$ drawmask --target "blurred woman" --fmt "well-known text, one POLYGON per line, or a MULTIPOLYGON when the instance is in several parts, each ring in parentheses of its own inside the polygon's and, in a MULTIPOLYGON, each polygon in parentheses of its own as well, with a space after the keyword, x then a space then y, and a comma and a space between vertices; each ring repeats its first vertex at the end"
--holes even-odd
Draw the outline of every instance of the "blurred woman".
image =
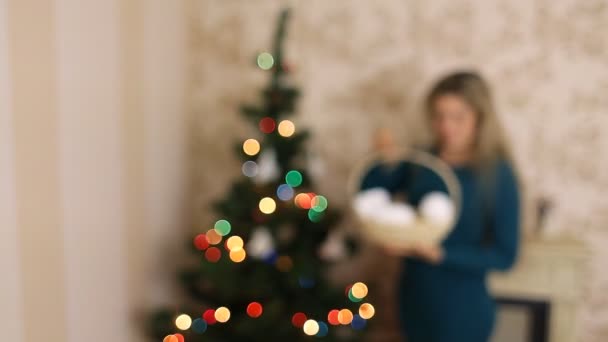
MULTIPOLYGON (((414 246, 408 249, 389 248, 389 252, 403 257, 403 267, 399 281, 399 309, 402 328, 408 342, 484 342, 490 339, 495 319, 495 304, 487 289, 486 276, 489 270, 508 270, 514 263, 518 251, 520 210, 518 184, 495 112, 489 87, 479 75, 473 72, 457 72, 440 80, 429 93, 425 103, 427 116, 434 140, 429 150, 449 165, 458 179, 462 192, 462 206, 456 225, 440 246, 414 246)), ((362 189, 382 187, 394 194, 404 191, 412 205, 417 205, 423 196, 432 191, 448 191, 438 176, 429 170, 417 168, 407 163, 380 162, 363 178, 362 189)), ((397 150, 391 137, 384 132, 377 140, 377 149, 389 160, 394 160, 397 150)))

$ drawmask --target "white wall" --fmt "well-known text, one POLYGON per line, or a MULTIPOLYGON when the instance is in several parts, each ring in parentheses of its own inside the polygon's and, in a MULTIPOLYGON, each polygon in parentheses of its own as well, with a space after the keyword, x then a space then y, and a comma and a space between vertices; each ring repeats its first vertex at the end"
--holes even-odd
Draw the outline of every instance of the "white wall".
POLYGON ((185 100, 187 42, 186 1, 53 0, 40 5, 36 0, 0 0, 0 177, 0 270, 3 280, 0 290, 0 328, 4 339, 18 342, 143 341, 136 318, 152 304, 171 300, 170 285, 174 280, 163 261, 161 254, 181 244, 179 230, 188 224, 188 136, 185 100))

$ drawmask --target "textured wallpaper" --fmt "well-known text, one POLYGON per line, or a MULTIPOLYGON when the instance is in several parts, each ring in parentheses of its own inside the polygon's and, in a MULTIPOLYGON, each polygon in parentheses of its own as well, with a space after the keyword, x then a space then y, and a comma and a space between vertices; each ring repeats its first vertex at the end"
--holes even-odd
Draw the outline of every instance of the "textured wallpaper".
POLYGON ((303 91, 295 124, 311 129, 314 135, 309 148, 321 165, 318 169, 318 183, 335 205, 344 205, 346 177, 353 164, 369 150, 369 139, 374 127, 391 126, 404 144, 426 139, 424 122, 420 113, 420 100, 435 79, 444 73, 459 68, 476 68, 486 75, 493 88, 501 121, 510 139, 516 163, 530 201, 545 196, 554 204, 542 232, 548 235, 568 233, 582 237, 589 242, 595 254, 588 298, 581 320, 581 341, 603 341, 608 332, 608 278, 602 270, 608 263, 608 133, 608 0, 519 1, 447 0, 426 1, 418 0, 308 0, 304 1, 244 0, 197 0, 191 2, 192 56, 192 106, 197 168, 198 197, 195 204, 204 208, 210 200, 221 195, 231 178, 240 175, 240 166, 231 153, 233 140, 257 133, 240 120, 238 110, 240 103, 258 100, 258 92, 267 79, 265 74, 254 66, 255 54, 269 48, 276 15, 282 4, 289 3, 294 7, 287 52, 294 79, 303 91))

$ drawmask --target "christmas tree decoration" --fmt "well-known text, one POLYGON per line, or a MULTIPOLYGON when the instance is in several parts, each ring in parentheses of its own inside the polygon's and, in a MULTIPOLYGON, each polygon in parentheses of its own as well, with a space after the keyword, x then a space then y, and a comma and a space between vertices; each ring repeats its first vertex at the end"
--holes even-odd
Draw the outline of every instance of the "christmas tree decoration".
POLYGON ((360 302, 364 299, 363 298, 359 298, 355 297, 353 293, 353 290, 352 287, 348 293, 348 297, 351 302, 356 303, 360 302))
POLYGON ((279 134, 283 137, 292 137, 295 132, 295 126, 293 122, 289 120, 284 120, 280 122, 278 126, 278 130, 279 134))
POLYGON ((255 139, 247 139, 243 144, 243 150, 246 154, 250 156, 254 156, 258 154, 260 150, 260 143, 255 139))
POLYGON ((264 184, 276 181, 280 176, 280 168, 278 164, 275 150, 271 148, 265 150, 259 155, 257 163, 258 167, 257 174, 254 180, 256 184, 264 184))
POLYGON ((264 259, 271 255, 274 251, 274 240, 268 229, 265 227, 257 227, 253 232, 249 241, 247 245, 247 249, 252 257, 259 259, 264 259))
POLYGON ((257 60, 257 64, 261 69, 265 70, 269 70, 273 67, 275 62, 274 58, 271 54, 267 52, 263 52, 258 55, 257 60))
POLYGON ((228 308, 224 307, 219 307, 219 308, 215 310, 215 312, 214 316, 217 322, 222 323, 227 323, 231 316, 230 310, 228 308))
POLYGON ((374 316, 375 312, 375 308, 370 304, 369 303, 365 303, 361 305, 359 309, 359 315, 364 319, 370 319, 374 316))
POLYGON ((181 330, 187 330, 191 327, 192 321, 191 317, 189 315, 185 314, 181 314, 176 318, 175 323, 176 327, 181 330))
POLYGON ((250 178, 256 177, 259 171, 259 168, 257 163, 253 161, 247 161, 243 163, 242 168, 242 173, 246 176, 250 178))
POLYGON ((276 209, 276 203, 273 199, 269 197, 266 197, 259 201, 259 208, 262 213, 267 214, 272 214, 276 209))
POLYGON ((202 334, 206 331, 208 326, 207 322, 203 319, 199 318, 197 318, 193 321, 192 325, 192 329, 195 333, 202 334))
POLYGON ((264 118, 260 120, 259 126, 260 130, 264 133, 269 134, 273 132, 276 126, 276 123, 274 119, 270 117, 264 117, 264 118))
POLYGON ((219 220, 215 223, 214 227, 215 231, 221 236, 225 236, 229 234, 231 230, 231 226, 229 222, 226 220, 219 220))
MULTIPOLYGON (((324 176, 312 167, 317 161, 309 162, 307 148, 310 132, 295 125, 296 104, 301 94, 286 71, 293 69, 285 62, 283 49, 289 10, 281 12, 272 50, 256 55, 257 65, 269 79, 257 103, 240 106, 243 120, 250 125, 251 136, 242 136, 233 142, 234 156, 239 162, 236 170, 225 170, 226 173, 239 172, 223 195, 212 203, 210 216, 215 224, 203 233, 197 231, 187 239, 192 254, 179 270, 177 279, 181 288, 179 300, 153 314, 148 325, 150 334, 157 341, 167 338, 174 342, 176 326, 187 329, 183 334, 188 342, 219 341, 248 341, 255 342, 278 341, 303 342, 314 336, 333 342, 357 342, 361 334, 349 333, 354 327, 347 327, 353 320, 352 312, 361 308, 334 286, 329 277, 331 264, 318 253, 337 225, 342 214, 318 191, 315 176, 324 176), (189 322, 183 316, 176 320, 175 311, 193 318, 189 322), (316 319, 327 317, 329 324, 316 319)), ((336 239, 329 255, 341 255, 350 251, 340 250, 336 239)), ((205 174, 205 179, 222 178, 205 174)), ((195 190, 202 192, 209 190, 204 186, 195 190)), ((209 222, 199 222, 207 227, 209 222)))
POLYGON ((319 325, 317 321, 310 319, 305 322, 303 326, 303 330, 306 335, 312 336, 316 335, 319 331, 319 325))
POLYGON ((247 313, 250 317, 255 318, 257 318, 261 316, 263 312, 263 308, 261 304, 257 302, 251 302, 247 307, 247 313))
POLYGON ((185 340, 183 335, 178 333, 174 334, 174 335, 178 340, 178 342, 184 342, 185 340))
POLYGON ((174 335, 170 335, 166 336, 163 340, 163 342, 179 342, 177 337, 174 335))
POLYGON ((368 292, 368 288, 365 284, 361 282, 354 283, 351 289, 352 295, 356 298, 361 299, 367 296, 368 292))

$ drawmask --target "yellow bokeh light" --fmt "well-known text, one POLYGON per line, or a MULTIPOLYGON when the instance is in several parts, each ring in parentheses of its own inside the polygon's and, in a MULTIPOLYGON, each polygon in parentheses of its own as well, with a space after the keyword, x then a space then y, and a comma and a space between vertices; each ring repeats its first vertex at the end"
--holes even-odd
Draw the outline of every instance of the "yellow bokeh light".
POLYGON ((210 229, 206 234, 207 239, 208 241, 211 245, 215 245, 219 244, 222 240, 222 236, 214 229, 210 229))
POLYGON ((264 197, 259 203, 259 208, 262 213, 269 214, 273 213, 276 209, 276 203, 273 198, 268 197, 264 197))
POLYGON ((246 256, 246 253, 245 249, 241 248, 240 248, 236 250, 231 250, 230 254, 230 258, 233 262, 238 263, 239 263, 245 260, 246 256))
POLYGON ((291 258, 288 256, 280 256, 277 261, 276 265, 279 270, 283 272, 288 272, 293 267, 293 263, 291 258))
POLYGON ((243 248, 244 244, 244 243, 241 237, 237 236, 233 236, 229 238, 228 239, 226 243, 227 248, 231 251, 235 251, 243 248))
POLYGON ((375 309, 372 304, 367 303, 365 303, 361 305, 359 309, 359 315, 364 319, 370 319, 374 316, 375 312, 375 309))
POLYGON ((291 137, 295 132, 295 126, 293 122, 289 120, 284 120, 279 123, 278 127, 278 131, 281 136, 286 137, 291 137))
POLYGON ((189 315, 185 314, 181 314, 176 318, 175 323, 176 327, 181 330, 187 330, 191 327, 192 321, 191 317, 189 315))
POLYGON ((226 323, 230 318, 231 313, 230 312, 228 308, 224 307, 219 307, 221 308, 216 309, 214 315, 215 319, 219 322, 222 323, 226 323))
POLYGON ((260 146, 259 142, 255 139, 247 139, 243 144, 243 150, 247 155, 252 156, 256 155, 260 150, 260 146))
POLYGON ((179 342, 179 340, 176 336, 172 335, 170 335, 166 336, 163 340, 163 342, 179 342))
POLYGON ((352 295, 356 298, 361 299, 368 295, 368 290, 367 286, 363 283, 362 282, 358 282, 353 285, 351 292, 352 290, 352 295))
POLYGON ((319 331, 319 325, 317 321, 310 319, 312 320, 307 320, 304 324, 303 329, 304 333, 310 336, 316 335, 319 331))
POLYGON ((348 309, 343 309, 339 311, 338 316, 338 321, 343 325, 347 325, 351 323, 353 319, 353 313, 348 309))

